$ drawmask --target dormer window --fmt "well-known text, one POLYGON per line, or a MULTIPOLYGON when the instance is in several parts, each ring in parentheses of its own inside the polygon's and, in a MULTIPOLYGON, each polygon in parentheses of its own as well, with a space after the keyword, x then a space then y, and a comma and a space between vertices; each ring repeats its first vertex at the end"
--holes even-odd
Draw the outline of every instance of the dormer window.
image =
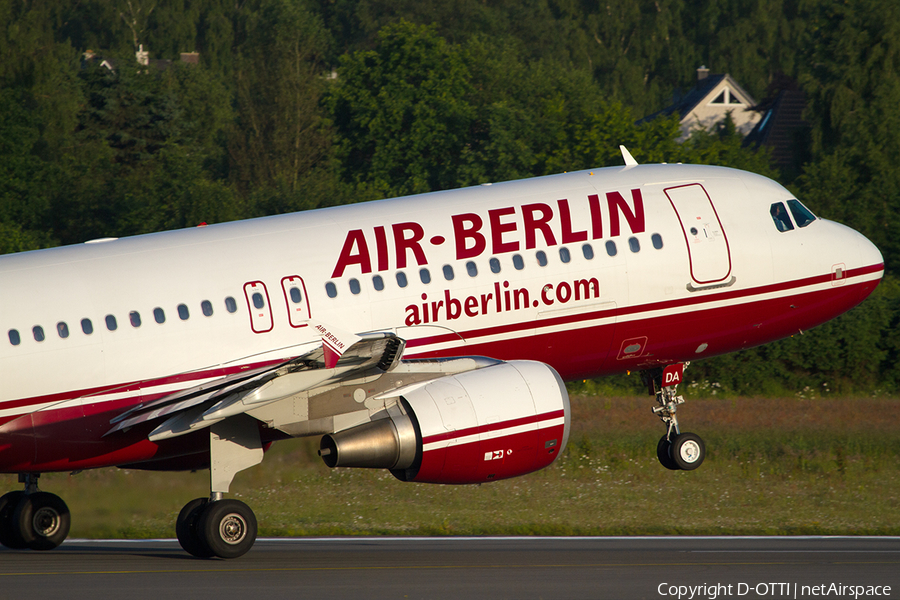
POLYGON ((730 89, 726 87, 715 99, 710 102, 710 104, 714 104, 723 105, 727 104, 732 105, 743 105, 744 103, 736 96, 732 93, 730 89))

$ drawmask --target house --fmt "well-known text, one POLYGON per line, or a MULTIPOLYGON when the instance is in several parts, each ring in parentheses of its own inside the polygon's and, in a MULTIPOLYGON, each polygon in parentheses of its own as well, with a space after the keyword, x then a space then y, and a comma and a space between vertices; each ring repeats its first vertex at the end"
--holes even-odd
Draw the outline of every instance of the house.
MULTIPOLYGON (((148 51, 144 50, 142 43, 135 53, 135 60, 137 64, 144 66, 152 67, 160 71, 164 71, 172 65, 173 61, 165 59, 150 59, 148 51)), ((82 63, 82 67, 89 63, 100 61, 100 65, 106 68, 114 74, 120 63, 118 59, 106 58, 89 49, 83 54, 82 63)), ((195 52, 183 52, 179 54, 181 62, 190 65, 195 65, 199 64, 199 53, 195 52)))
POLYGON ((728 74, 711 74, 704 65, 697 69, 697 82, 694 88, 670 106, 642 120, 647 121, 660 116, 679 114, 682 134, 677 141, 681 142, 690 137, 692 131, 698 129, 710 130, 730 113, 737 130, 743 135, 749 134, 761 119, 760 113, 753 110, 757 102, 728 74))

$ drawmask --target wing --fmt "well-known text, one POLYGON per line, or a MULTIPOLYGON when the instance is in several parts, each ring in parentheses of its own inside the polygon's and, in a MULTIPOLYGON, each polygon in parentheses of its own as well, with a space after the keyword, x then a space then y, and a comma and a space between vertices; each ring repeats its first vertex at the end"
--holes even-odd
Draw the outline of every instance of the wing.
POLYGON ((395 368, 400 361, 405 344, 404 340, 389 332, 354 335, 317 323, 317 328, 322 337, 322 344, 312 346, 300 351, 296 357, 278 364, 237 373, 181 391, 133 408, 113 419, 109 435, 149 422, 164 419, 148 436, 151 441, 158 441, 186 434, 212 425, 229 417, 268 405, 311 389, 325 389, 347 379, 376 378, 395 368))

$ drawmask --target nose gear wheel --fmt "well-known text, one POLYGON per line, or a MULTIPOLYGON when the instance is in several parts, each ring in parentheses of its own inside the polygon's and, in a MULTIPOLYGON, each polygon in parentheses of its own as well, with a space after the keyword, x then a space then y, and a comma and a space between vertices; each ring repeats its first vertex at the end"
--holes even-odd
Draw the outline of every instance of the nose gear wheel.
POLYGON ((670 470, 693 470, 701 465, 705 457, 705 444, 698 434, 680 432, 677 414, 677 407, 685 402, 684 397, 677 394, 677 385, 682 382, 682 375, 689 362, 682 365, 670 365, 664 369, 660 368, 645 371, 641 373, 651 395, 655 396, 657 403, 652 410, 666 426, 666 432, 659 441, 657 448, 657 458, 662 466, 670 470))

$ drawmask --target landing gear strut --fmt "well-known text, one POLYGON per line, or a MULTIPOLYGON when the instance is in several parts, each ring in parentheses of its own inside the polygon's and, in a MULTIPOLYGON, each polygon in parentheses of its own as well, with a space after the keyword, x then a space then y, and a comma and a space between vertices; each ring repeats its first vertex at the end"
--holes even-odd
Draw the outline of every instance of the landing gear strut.
POLYGON ((25 484, 25 490, 10 492, 0 497, 0 544, 12 549, 51 550, 60 545, 67 537, 70 526, 70 514, 68 508, 61 498, 53 494, 40 491, 37 485, 39 474, 20 474, 19 481, 25 484))
POLYGON ((663 422, 666 427, 666 432, 659 441, 657 448, 657 456, 660 463, 666 468, 672 470, 693 470, 701 465, 705 457, 705 444, 698 434, 681 432, 676 414, 678 405, 684 403, 684 396, 677 395, 676 388, 682 380, 684 370, 689 363, 684 363, 642 372, 650 394, 655 395, 658 405, 651 409, 663 422))
POLYGON ((257 536, 257 520, 252 510, 243 502, 231 499, 223 499, 236 473, 261 462, 263 454, 256 420, 243 415, 210 426, 210 483, 211 493, 209 498, 197 498, 184 506, 176 521, 176 533, 179 543, 186 552, 198 558, 237 558, 251 549, 257 536))

